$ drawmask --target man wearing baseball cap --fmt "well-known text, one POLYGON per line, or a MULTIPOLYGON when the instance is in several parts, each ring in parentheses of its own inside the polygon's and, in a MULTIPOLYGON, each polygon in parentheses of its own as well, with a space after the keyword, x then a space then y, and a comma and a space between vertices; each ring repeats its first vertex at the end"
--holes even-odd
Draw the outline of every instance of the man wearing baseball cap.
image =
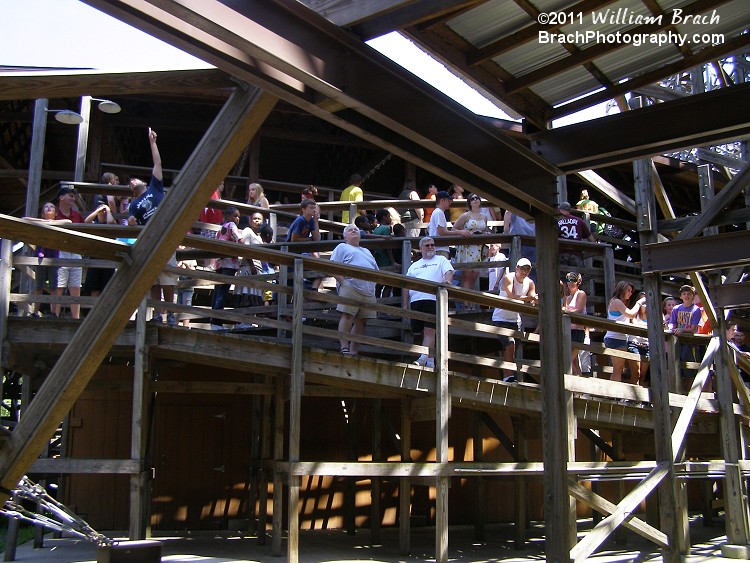
MULTIPOLYGON (((588 224, 585 220, 572 214, 571 211, 571 203, 564 201, 559 204, 558 208, 562 216, 558 220, 558 237, 562 239, 580 241, 597 242, 588 224)), ((559 254, 559 261, 560 265, 567 265, 575 268, 579 268, 583 266, 582 252, 567 249, 559 254)))
MULTIPOLYGON (((524 301, 535 305, 538 299, 534 281, 529 277, 532 267, 531 260, 522 257, 516 264, 515 271, 506 273, 500 282, 498 294, 502 297, 524 301)), ((492 317, 493 325, 497 327, 516 331, 521 330, 521 318, 520 313, 499 308, 495 308, 492 317)), ((515 340, 512 335, 498 334, 499 340, 504 361, 509 362, 514 362, 515 348, 515 340)), ((515 381, 515 375, 511 369, 503 369, 504 381, 515 381)))

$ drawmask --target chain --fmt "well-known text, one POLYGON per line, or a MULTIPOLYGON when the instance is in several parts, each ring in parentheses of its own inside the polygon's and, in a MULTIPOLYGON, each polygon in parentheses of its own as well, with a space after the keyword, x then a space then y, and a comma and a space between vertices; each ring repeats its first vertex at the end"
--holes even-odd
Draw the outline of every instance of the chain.
POLYGON ((383 166, 391 159, 393 155, 392 153, 388 153, 382 160, 371 169, 368 173, 364 175, 363 179, 363 183, 383 166))

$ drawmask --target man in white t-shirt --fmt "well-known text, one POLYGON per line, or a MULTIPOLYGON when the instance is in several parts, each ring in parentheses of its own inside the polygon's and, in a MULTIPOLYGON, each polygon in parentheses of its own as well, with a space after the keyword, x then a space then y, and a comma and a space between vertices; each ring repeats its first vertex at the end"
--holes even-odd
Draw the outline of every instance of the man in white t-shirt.
MULTIPOLYGON (((447 226, 447 215, 453 199, 447 191, 439 191, 436 195, 436 207, 431 216, 428 226, 428 236, 433 237, 440 236, 455 235, 459 234, 468 238, 473 234, 468 230, 449 230, 447 226)), ((450 247, 441 247, 436 247, 436 253, 448 259, 450 258, 450 247)))
MULTIPOLYGON (((428 236, 432 237, 449 235, 450 233, 447 227, 447 218, 446 213, 452 202, 452 197, 445 191, 439 191, 436 195, 436 207, 431 216, 428 226, 428 236)), ((449 247, 439 247, 434 250, 437 255, 449 258, 450 254, 449 247)))
MULTIPOLYGON (((517 262, 515 270, 507 273, 495 285, 498 289, 498 294, 502 297, 511 298, 535 304, 538 299, 534 281, 529 277, 532 267, 531 261, 526 258, 522 258, 517 262)), ((504 329, 521 330, 521 318, 519 313, 495 307, 492 317, 493 325, 504 329)), ((499 334, 498 336, 504 361, 513 363, 515 354, 515 339, 510 335, 499 334)), ((516 381, 512 370, 504 369, 504 381, 516 381)))
MULTIPOLYGON (((346 355, 356 355, 360 343, 349 339, 348 335, 360 335, 364 333, 367 319, 376 318, 377 312, 372 309, 366 309, 358 305, 339 303, 336 310, 342 313, 338 328, 340 336, 341 354, 346 355)), ((360 230, 355 224, 345 226, 343 233, 344 242, 337 245, 331 256, 330 261, 349 265, 378 270, 377 262, 369 250, 360 246, 360 230)), ((374 305, 376 301, 375 293, 376 283, 363 279, 334 274, 338 284, 338 295, 345 298, 355 300, 362 304, 369 304, 374 305)))
MULTIPOLYGON (((438 283, 450 284, 453 279, 453 267, 447 258, 436 254, 435 243, 431 237, 424 237, 420 240, 419 247, 423 257, 411 265, 407 272, 407 276, 438 283)), ((415 319, 411 319, 411 327, 413 333, 423 332, 423 340, 422 345, 430 348, 430 354, 422 354, 414 363, 418 365, 434 368, 434 351, 436 336, 436 323, 415 319)), ((411 310, 436 315, 436 297, 434 293, 428 293, 415 290, 407 290, 411 310)))

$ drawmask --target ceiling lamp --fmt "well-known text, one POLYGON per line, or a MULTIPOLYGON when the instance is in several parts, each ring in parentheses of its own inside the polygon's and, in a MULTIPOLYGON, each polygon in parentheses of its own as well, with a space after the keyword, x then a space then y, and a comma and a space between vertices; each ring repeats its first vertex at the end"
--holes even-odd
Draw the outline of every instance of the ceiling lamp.
POLYGON ((77 125, 83 122, 84 118, 80 114, 70 110, 65 109, 63 110, 53 110, 47 109, 46 112, 55 114, 55 118, 58 122, 71 125, 77 125))
POLYGON ((104 99, 91 98, 92 101, 100 102, 97 107, 101 111, 108 114, 118 114, 121 110, 121 106, 115 102, 110 100, 104 99))

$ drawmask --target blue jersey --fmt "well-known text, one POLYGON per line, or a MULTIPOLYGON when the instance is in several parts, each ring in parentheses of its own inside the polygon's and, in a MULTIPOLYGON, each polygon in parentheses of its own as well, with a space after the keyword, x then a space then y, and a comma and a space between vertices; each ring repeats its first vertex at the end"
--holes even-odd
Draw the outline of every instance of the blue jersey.
POLYGON ((153 214, 155 213, 164 196, 164 188, 161 180, 152 177, 149 183, 147 190, 129 205, 129 214, 135 217, 138 225, 145 225, 153 214))
POLYGON ((304 238, 312 238, 312 233, 316 226, 315 220, 311 217, 308 221, 301 215, 295 218, 295 219, 289 228, 287 234, 286 242, 292 242, 292 235, 297 234, 304 238))

